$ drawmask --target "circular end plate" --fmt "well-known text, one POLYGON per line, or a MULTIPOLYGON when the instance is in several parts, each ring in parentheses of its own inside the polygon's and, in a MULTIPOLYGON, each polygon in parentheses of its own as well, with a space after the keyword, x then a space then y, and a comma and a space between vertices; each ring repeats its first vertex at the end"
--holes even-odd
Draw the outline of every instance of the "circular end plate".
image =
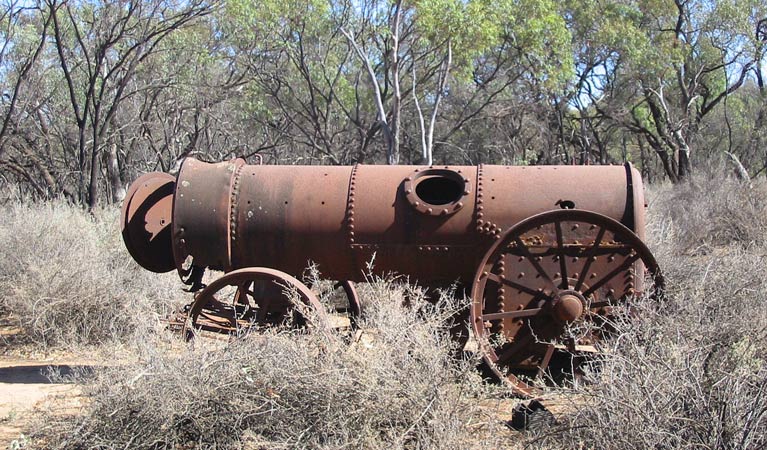
POLYGON ((136 262, 147 270, 159 273, 168 272, 176 268, 172 252, 171 227, 173 196, 175 185, 175 178, 169 174, 158 172, 152 172, 141 176, 131 186, 122 207, 121 220, 121 229, 124 242, 129 252, 136 262))

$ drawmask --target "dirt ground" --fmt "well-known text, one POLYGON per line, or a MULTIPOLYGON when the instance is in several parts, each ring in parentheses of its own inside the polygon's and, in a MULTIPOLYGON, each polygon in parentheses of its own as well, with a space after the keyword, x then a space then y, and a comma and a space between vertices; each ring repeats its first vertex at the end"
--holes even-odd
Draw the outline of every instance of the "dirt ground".
MULTIPOLYGON (((8 322, 0 318, 0 450, 12 448, 23 448, 27 436, 42 412, 65 415, 78 414, 83 406, 83 400, 79 386, 71 382, 68 376, 77 372, 93 370, 102 363, 96 355, 91 358, 69 353, 41 354, 24 352, 23 347, 15 346, 14 339, 17 331, 8 326, 8 322)), ((514 407, 520 403, 520 399, 511 397, 481 400, 481 408, 484 412, 478 423, 473 424, 479 436, 489 431, 488 427, 491 423, 511 425, 514 415, 514 407)), ((524 432, 517 431, 508 426, 492 426, 494 435, 500 433, 501 440, 510 444, 507 448, 520 448, 516 444, 524 441, 524 432)), ((549 395, 541 399, 547 410, 558 417, 572 408, 572 402, 563 402, 561 398, 549 395)))
POLYGON ((66 381, 66 376, 74 371, 82 369, 87 370, 90 366, 81 361, 56 358, 52 359, 33 358, 29 359, 12 356, 0 356, 0 449, 9 448, 13 441, 23 442, 23 435, 29 433, 29 429, 33 424, 31 419, 35 410, 55 411, 59 413, 75 413, 81 406, 78 387, 66 381))
POLYGON ((24 434, 28 434, 33 424, 32 418, 35 411, 42 410, 59 412, 63 414, 77 412, 81 405, 78 387, 67 381, 67 376, 78 370, 89 370, 94 362, 76 356, 63 354, 43 355, 20 351, 13 343, 17 331, 8 325, 7 321, 0 320, 0 450, 12 447, 12 443, 24 444, 24 434))

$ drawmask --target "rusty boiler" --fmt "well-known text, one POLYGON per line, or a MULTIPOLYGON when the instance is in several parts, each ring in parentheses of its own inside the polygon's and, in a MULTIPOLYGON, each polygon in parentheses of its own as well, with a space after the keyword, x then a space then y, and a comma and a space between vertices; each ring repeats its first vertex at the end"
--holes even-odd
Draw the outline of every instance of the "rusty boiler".
POLYGON ((470 291, 469 321, 487 365, 522 396, 536 393, 535 380, 545 376, 555 352, 591 348, 600 339, 597 332, 572 333, 572 329, 599 322, 616 306, 649 288, 656 289, 662 282, 656 262, 644 244, 645 206, 641 176, 632 166, 382 166, 374 165, 334 166, 249 165, 241 159, 211 164, 187 157, 176 176, 156 172, 143 175, 130 187, 122 213, 123 238, 131 255, 142 267, 155 272, 177 271, 197 293, 187 312, 190 327, 237 333, 250 325, 283 321, 292 304, 268 285, 292 286, 303 302, 322 311, 316 296, 298 278, 310 263, 316 264, 323 276, 340 282, 349 297, 349 309, 355 316, 361 313, 353 282, 364 281, 371 270, 376 274, 398 273, 424 286, 439 286, 456 282, 470 291), (200 278, 206 268, 226 273, 204 287, 200 278))

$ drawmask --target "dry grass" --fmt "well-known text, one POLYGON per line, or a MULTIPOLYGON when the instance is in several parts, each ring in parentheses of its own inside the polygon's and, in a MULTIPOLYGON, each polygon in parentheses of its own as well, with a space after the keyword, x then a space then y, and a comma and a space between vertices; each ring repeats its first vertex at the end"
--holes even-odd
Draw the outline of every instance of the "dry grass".
POLYGON ((108 340, 134 342, 136 362, 118 367, 108 367, 80 380, 89 402, 78 418, 47 417, 37 428, 33 442, 39 448, 484 448, 517 447, 642 449, 647 448, 765 448, 767 442, 767 284, 763 276, 767 261, 767 183, 755 181, 750 189, 733 181, 700 177, 685 186, 651 188, 648 240, 667 278, 667 291, 660 303, 638 300, 629 316, 617 319, 618 334, 609 343, 612 351, 593 363, 583 383, 552 392, 565 412, 554 425, 523 435, 504 434, 501 422, 480 408, 499 396, 480 381, 471 361, 455 361, 448 332, 457 303, 446 300, 435 305, 424 302, 419 292, 405 283, 377 280, 363 290, 366 313, 361 340, 352 342, 340 333, 312 333, 283 329, 268 330, 217 348, 172 349, 162 332, 136 340, 135 328, 152 319, 136 320, 136 307, 159 313, 178 292, 175 283, 145 272, 128 262, 111 215, 96 220, 64 205, 30 206, 12 205, 0 230, 0 248, 14 248, 0 259, 1 306, 18 318, 29 340, 42 346, 108 340))
POLYGON ((144 342, 142 361, 137 365, 102 370, 94 379, 84 380, 91 403, 83 416, 63 423, 47 420, 48 426, 37 431, 50 438, 49 447, 67 448, 466 448, 477 441, 468 425, 479 410, 475 398, 482 386, 473 368, 475 361, 457 361, 450 356, 453 344, 448 335, 448 317, 454 313, 454 301, 429 304, 407 286, 378 280, 367 288, 369 309, 362 326, 366 331, 358 342, 337 333, 294 331, 283 329, 267 330, 213 349, 200 345, 183 352, 168 352, 150 342, 144 342), (405 290, 411 306, 403 307, 405 290))
POLYGON ((732 181, 699 178, 689 185, 673 188, 663 187, 651 193, 650 244, 667 278, 667 292, 662 302, 639 301, 630 319, 616 323, 619 332, 611 343, 613 351, 594 364, 587 384, 564 394, 579 402, 573 406, 577 412, 564 418, 558 426, 533 442, 559 448, 589 447, 623 449, 665 448, 754 449, 767 447, 767 283, 764 276, 767 260, 765 205, 767 198, 765 183, 760 182, 749 188, 732 181))
POLYGON ((92 216, 80 209, 61 201, 42 204, 23 204, 15 201, 4 205, 3 219, 0 223, 0 310, 11 325, 21 329, 21 342, 42 350, 68 348, 127 340, 136 333, 143 333, 157 321, 152 319, 164 315, 180 296, 180 289, 172 276, 159 276, 147 272, 135 264, 127 253, 120 237, 118 211, 101 211, 92 216))
POLYGON ((763 179, 755 180, 750 187, 733 178, 717 177, 702 174, 695 177, 688 183, 677 185, 668 184, 650 187, 648 194, 651 221, 648 235, 651 241, 650 245, 654 251, 672 251, 686 255, 705 254, 715 249, 735 246, 745 248, 763 245, 767 236, 767 182, 763 179))

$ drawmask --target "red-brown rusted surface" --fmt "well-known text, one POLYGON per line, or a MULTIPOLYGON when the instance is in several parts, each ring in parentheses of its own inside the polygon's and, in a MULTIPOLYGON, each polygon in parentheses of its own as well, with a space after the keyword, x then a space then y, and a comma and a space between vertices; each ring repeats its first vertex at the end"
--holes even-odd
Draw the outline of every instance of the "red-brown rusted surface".
POLYGON ((324 311, 315 294, 297 279, 283 272, 267 268, 243 268, 228 273, 217 279, 198 293, 190 308, 184 334, 191 337, 193 330, 202 330, 231 333, 243 333, 253 326, 277 325, 287 320, 294 307, 291 291, 295 292, 295 300, 312 309, 314 317, 310 318, 298 310, 293 320, 300 325, 305 325, 307 321, 321 321, 312 325, 323 327, 327 321, 324 311))
POLYGON ((323 276, 334 279, 362 281, 369 261, 375 253, 375 270, 380 273, 395 271, 427 284, 438 281, 470 281, 484 253, 509 227, 535 214, 568 206, 593 211, 614 219, 643 236, 644 214, 641 180, 636 170, 621 166, 448 166, 429 168, 409 166, 273 166, 245 165, 241 159, 211 165, 188 157, 177 176, 173 200, 172 243, 162 255, 154 252, 150 257, 167 259, 171 252, 178 269, 190 258, 195 265, 226 271, 251 266, 272 267, 294 275, 300 274, 310 261, 317 263, 323 276))
POLYGON ((580 347, 593 347, 606 331, 606 319, 610 317, 610 308, 624 302, 643 288, 645 267, 651 275, 656 289, 662 287, 663 281, 655 259, 639 238, 629 229, 609 217, 583 210, 558 210, 535 215, 512 227, 493 246, 479 264, 473 285, 470 322, 481 347, 485 361, 496 375, 509 381, 517 392, 524 395, 533 395, 536 391, 531 380, 547 376, 547 369, 556 350, 574 352, 580 347))
MULTIPOLYGON (((213 164, 187 157, 174 181, 168 175, 148 174, 133 183, 123 210, 123 235, 129 251, 140 265, 156 272, 176 270, 184 277, 206 268, 230 272, 245 268, 267 268, 285 273, 279 277, 299 277, 311 261, 327 279, 363 282, 371 267, 375 274, 399 273, 427 287, 456 282, 472 289, 471 323, 486 361, 495 373, 511 382, 518 394, 531 395, 534 387, 516 376, 520 370, 543 377, 556 348, 589 345, 597 337, 584 335, 580 341, 564 340, 569 329, 608 314, 610 308, 641 290, 645 266, 656 275, 657 266, 643 243, 645 222, 643 189, 639 173, 630 166, 371 166, 275 166, 249 165, 240 159, 213 164)), ((219 307, 209 287, 193 308, 195 317, 219 307)), ((359 299, 348 284, 349 310, 359 314, 359 299)))
POLYGON ((347 308, 347 313, 349 318, 350 328, 355 331, 359 326, 359 321, 362 311, 361 301, 354 282, 346 280, 347 281, 342 281, 335 284, 335 288, 341 287, 344 291, 348 303, 347 308))
POLYGON ((171 244, 171 218, 175 183, 172 175, 156 172, 150 172, 137 179, 130 187, 123 204, 121 219, 122 234, 126 247, 131 255, 142 267, 154 272, 167 272, 176 267, 172 253, 167 252, 171 244))

